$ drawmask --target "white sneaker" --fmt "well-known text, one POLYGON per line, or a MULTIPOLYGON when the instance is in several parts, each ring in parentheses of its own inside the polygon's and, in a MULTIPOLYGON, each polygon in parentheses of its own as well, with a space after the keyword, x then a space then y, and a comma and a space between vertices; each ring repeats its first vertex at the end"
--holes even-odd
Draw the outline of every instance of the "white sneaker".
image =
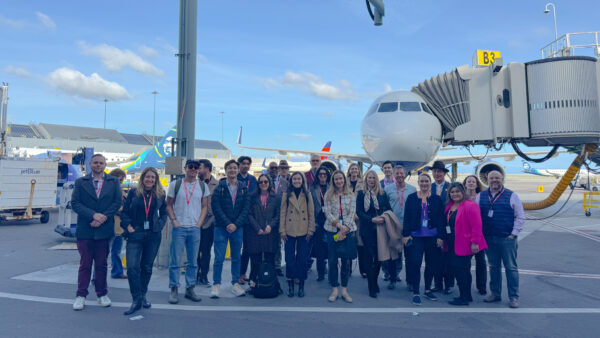
POLYGON ((219 294, 220 284, 214 284, 211 289, 210 296, 210 298, 216 299, 219 298, 219 294))
POLYGON ((80 311, 84 309, 85 305, 85 297, 79 296, 77 296, 73 305, 73 310, 80 311))
POLYGON ((241 284, 235 283, 232 288, 231 290, 232 292, 236 297, 245 296, 245 292, 240 285, 241 284))
POLYGON ((104 307, 108 307, 111 306, 111 301, 109 297, 105 295, 106 296, 102 296, 97 300, 98 304, 99 304, 104 307))

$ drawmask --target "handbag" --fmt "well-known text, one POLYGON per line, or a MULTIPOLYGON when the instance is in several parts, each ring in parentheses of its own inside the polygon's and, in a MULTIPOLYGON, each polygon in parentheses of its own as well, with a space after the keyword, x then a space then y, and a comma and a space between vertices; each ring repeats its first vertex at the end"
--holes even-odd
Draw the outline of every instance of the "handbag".
POLYGON ((339 258, 352 260, 357 258, 357 239, 355 233, 356 232, 352 232, 347 234, 344 240, 340 241, 333 241, 332 243, 335 247, 336 256, 339 258))

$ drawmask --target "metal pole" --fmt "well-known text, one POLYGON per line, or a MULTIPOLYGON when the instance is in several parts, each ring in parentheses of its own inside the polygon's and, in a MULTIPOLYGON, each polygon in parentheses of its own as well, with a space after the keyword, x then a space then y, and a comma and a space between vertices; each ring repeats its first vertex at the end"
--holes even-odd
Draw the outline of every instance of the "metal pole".
POLYGON ((152 93, 154 97, 154 105, 153 122, 153 132, 152 137, 153 145, 154 147, 156 143, 155 141, 155 137, 156 133, 155 129, 156 111, 156 96, 158 93, 156 90, 152 92, 152 93))
POLYGON ((555 4, 550 2, 545 5, 545 8, 544 13, 549 13, 549 7, 552 6, 553 11, 554 23, 555 37, 555 41, 558 40, 557 25, 556 12, 556 8, 555 4))
POLYGON ((103 100, 105 104, 104 115, 104 129, 106 129, 106 125, 107 109, 107 103, 108 99, 106 98, 103 100))

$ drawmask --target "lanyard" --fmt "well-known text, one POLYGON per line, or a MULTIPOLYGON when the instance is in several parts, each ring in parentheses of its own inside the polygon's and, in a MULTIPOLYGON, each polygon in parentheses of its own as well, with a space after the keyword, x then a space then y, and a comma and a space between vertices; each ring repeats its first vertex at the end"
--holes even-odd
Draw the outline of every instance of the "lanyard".
POLYGON ((422 201, 421 205, 422 211, 422 219, 428 219, 428 203, 423 203, 422 201))
POLYGON ((237 186, 234 193, 234 195, 232 197, 232 204, 235 205, 235 202, 237 194, 237 186))
POLYGON ((452 214, 457 212, 457 210, 451 211, 453 210, 449 210, 447 216, 447 220, 448 224, 450 223, 450 219, 452 215, 452 214))
POLYGON ((105 179, 101 179, 101 180, 95 182, 98 182, 98 187, 95 192, 96 192, 97 197, 99 198, 103 184, 104 180, 105 179))
POLYGON ((319 187, 319 190, 321 198, 321 202, 323 205, 324 200, 324 196, 323 192, 322 187, 319 187))
POLYGON ((339 199, 339 216, 341 220, 343 218, 342 211, 342 198, 340 194, 339 199))
POLYGON ((268 194, 264 200, 264 204, 262 201, 262 195, 261 198, 261 202, 265 211, 267 208, 268 196, 268 194))
POLYGON ((189 205, 194 192, 196 186, 196 182, 194 182, 194 185, 192 189, 191 193, 188 198, 188 193, 187 184, 188 183, 184 182, 184 186, 185 190, 186 198, 187 205, 189 205))
POLYGON ((492 202, 491 195, 491 193, 488 189, 488 198, 491 204, 490 209, 493 209, 495 203, 498 199, 503 193, 505 191, 504 187, 501 192, 497 194, 497 195, 492 202))
POLYGON ((400 196, 397 185, 396 184, 396 189, 398 200, 400 204, 401 209, 403 206, 404 200, 403 202, 404 196, 405 187, 402 188, 402 197, 400 197, 400 196))
MULTIPOLYGON (((152 199, 153 198, 152 193, 150 193, 150 197, 148 202, 146 202, 146 198, 144 194, 143 195, 144 202, 144 206, 146 218, 147 221, 150 210, 152 199)), ((189 205, 189 202, 188 203, 189 205)))

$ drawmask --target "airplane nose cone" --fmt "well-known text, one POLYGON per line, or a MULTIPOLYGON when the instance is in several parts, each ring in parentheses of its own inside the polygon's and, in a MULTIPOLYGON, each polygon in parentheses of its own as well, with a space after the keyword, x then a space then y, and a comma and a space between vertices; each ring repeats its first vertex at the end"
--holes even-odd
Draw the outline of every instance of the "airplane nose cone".
POLYGON ((364 150, 374 162, 381 165, 384 161, 389 160, 402 165, 408 170, 416 169, 432 160, 439 149, 441 142, 441 126, 437 118, 423 111, 413 112, 396 111, 389 113, 376 113, 366 116, 363 120, 361 126, 361 137, 364 150))

